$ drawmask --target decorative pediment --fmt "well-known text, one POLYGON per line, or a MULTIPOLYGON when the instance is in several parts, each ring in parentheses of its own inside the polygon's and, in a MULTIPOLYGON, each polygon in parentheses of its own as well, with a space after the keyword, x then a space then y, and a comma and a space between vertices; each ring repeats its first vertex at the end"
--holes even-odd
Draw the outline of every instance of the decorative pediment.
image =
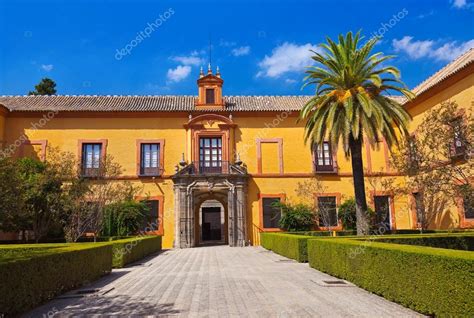
POLYGON ((231 118, 222 115, 214 114, 203 114, 189 119, 188 123, 184 124, 185 129, 191 128, 198 129, 225 129, 231 127, 235 127, 236 125, 231 118))

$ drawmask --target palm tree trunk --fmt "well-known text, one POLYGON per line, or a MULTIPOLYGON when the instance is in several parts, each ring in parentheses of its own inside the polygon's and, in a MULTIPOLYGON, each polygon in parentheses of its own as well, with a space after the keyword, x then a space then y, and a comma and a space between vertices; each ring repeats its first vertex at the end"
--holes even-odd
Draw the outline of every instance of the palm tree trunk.
POLYGON ((349 145, 351 154, 351 158, 353 177, 356 207, 357 231, 357 235, 365 235, 369 234, 369 227, 367 219, 367 206, 365 188, 364 174, 362 154, 362 137, 355 139, 350 135, 349 145))

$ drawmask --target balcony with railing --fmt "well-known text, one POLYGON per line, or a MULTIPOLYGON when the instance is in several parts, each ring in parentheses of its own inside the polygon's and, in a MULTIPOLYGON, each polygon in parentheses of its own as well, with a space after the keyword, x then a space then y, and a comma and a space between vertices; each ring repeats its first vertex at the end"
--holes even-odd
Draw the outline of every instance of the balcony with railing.
POLYGON ((194 172, 196 174, 225 174, 229 173, 229 165, 230 165, 229 161, 198 161, 192 163, 194 172))

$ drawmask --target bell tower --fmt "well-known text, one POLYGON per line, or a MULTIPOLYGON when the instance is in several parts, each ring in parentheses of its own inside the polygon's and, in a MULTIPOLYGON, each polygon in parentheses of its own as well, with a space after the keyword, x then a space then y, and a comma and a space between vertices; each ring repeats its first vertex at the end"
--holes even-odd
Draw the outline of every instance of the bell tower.
POLYGON ((222 87, 224 82, 222 78, 218 66, 216 70, 216 74, 213 74, 210 63, 209 62, 207 74, 205 76, 202 67, 201 67, 199 79, 197 80, 198 88, 198 98, 196 102, 196 108, 210 108, 223 109, 225 105, 222 95, 222 87))

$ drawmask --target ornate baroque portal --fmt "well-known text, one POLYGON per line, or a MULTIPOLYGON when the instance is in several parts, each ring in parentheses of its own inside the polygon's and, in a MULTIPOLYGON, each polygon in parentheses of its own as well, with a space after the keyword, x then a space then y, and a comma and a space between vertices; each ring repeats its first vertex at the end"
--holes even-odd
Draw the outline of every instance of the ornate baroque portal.
POLYGON ((188 135, 189 147, 186 151, 193 162, 188 163, 183 160, 180 164, 182 168, 173 177, 175 201, 175 239, 174 246, 178 248, 186 248, 198 246, 201 241, 202 233, 202 226, 200 218, 200 210, 202 203, 208 200, 216 200, 224 206, 225 223, 227 227, 224 231, 225 236, 223 241, 232 246, 244 246, 248 243, 246 214, 247 198, 247 184, 248 176, 245 168, 239 160, 235 162, 230 160, 235 152, 233 138, 235 125, 231 119, 220 115, 207 114, 192 118, 183 126, 187 129, 188 135))

